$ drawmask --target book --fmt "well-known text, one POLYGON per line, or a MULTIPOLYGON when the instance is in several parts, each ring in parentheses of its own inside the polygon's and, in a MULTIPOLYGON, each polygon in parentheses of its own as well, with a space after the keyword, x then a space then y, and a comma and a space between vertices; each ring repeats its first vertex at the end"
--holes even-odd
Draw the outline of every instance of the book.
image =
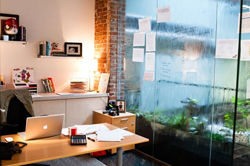
POLYGON ((53 89, 53 92, 55 92, 55 89, 52 77, 48 77, 49 82, 50 81, 52 89, 53 89))
POLYGON ((40 42, 39 43, 39 55, 46 55, 46 41, 42 41, 40 42))

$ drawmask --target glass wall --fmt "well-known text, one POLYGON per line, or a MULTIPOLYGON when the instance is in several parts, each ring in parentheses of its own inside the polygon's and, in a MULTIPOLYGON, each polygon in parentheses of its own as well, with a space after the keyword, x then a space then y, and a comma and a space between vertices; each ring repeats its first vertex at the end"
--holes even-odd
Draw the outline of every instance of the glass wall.
POLYGON ((241 0, 177 0, 173 1, 159 0, 153 0, 145 2, 145 0, 126 0, 126 32, 125 51, 126 59, 125 67, 127 111, 135 113, 137 117, 136 122, 136 133, 150 139, 149 143, 137 145, 137 149, 171 165, 199 166, 212 165, 224 166, 233 165, 242 165, 249 162, 248 158, 249 148, 249 107, 250 87, 250 66, 248 66, 250 41, 242 42, 241 54, 246 53, 245 57, 238 55, 239 40, 249 40, 248 22, 250 2, 245 1, 242 9, 241 0), (155 49, 148 50, 149 35, 155 35, 155 49), (243 10, 242 29, 242 34, 238 26, 241 9, 243 10), (144 30, 148 23, 140 24, 146 18, 150 19, 150 29, 144 30), (145 44, 137 44, 142 39, 137 37, 145 36, 145 44), (142 59, 138 50, 144 51, 142 59))

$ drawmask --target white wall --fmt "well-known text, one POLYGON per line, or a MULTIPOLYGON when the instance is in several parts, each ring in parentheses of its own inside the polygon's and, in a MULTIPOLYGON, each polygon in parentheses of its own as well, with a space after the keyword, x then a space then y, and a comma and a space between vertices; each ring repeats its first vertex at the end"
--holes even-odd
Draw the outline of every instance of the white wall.
POLYGON ((83 42, 83 58, 94 58, 94 6, 95 0, 0 0, 0 9, 1 13, 16 14, 20 16, 19 25, 26 26, 28 44, 24 47, 20 44, 14 43, 0 42, 0 73, 5 76, 6 83, 11 83, 11 69, 17 67, 34 67, 34 72, 35 80, 38 84, 38 92, 44 91, 41 82, 41 78, 52 77, 54 81, 56 92, 62 91, 68 88, 71 79, 79 76, 86 75, 86 66, 80 65, 85 60, 74 58, 37 58, 38 48, 38 43, 45 40, 53 42, 59 42, 61 49, 63 46, 64 42, 83 42))

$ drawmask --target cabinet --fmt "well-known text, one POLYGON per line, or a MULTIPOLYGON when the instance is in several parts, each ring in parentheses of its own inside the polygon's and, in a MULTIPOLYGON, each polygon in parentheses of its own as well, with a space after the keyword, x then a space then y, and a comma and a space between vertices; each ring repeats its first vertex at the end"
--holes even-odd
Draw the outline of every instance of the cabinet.
MULTIPOLYGON (((135 133, 135 122, 136 118, 135 114, 129 113, 128 112, 124 113, 120 113, 120 115, 118 116, 111 116, 107 114, 103 114, 102 111, 103 110, 94 110, 93 113, 93 122, 94 124, 101 123, 108 123, 118 127, 125 130, 129 131, 133 133, 135 133)), ((123 147, 123 151, 125 151, 129 150, 134 149, 134 145, 128 145, 130 146, 125 146, 123 147)), ((116 153, 116 149, 112 149, 110 150, 111 154, 116 153)))
POLYGON ((51 93, 46 93, 44 94, 38 94, 42 96, 43 97, 37 97, 33 98, 33 106, 35 115, 38 116, 46 114, 65 114, 65 118, 64 125, 63 127, 67 127, 77 125, 90 124, 94 123, 92 122, 93 110, 98 109, 105 109, 108 99, 108 95, 106 94, 90 94, 86 93, 82 95, 77 95, 61 96, 51 93))

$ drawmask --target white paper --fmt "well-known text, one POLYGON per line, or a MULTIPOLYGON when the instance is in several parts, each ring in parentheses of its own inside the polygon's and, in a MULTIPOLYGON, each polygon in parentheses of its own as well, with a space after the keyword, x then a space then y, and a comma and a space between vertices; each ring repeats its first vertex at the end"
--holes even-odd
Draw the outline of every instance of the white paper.
POLYGON ((155 71, 155 53, 146 53, 145 62, 145 70, 148 71, 155 71))
POLYGON ((150 32, 152 33, 147 33, 146 36, 146 51, 155 51, 155 41, 156 33, 154 32, 150 32))
POLYGON ((167 7, 162 7, 157 9, 157 23, 164 22, 169 22, 171 18, 171 7, 169 6, 165 6, 167 7))
POLYGON ((133 47, 134 46, 145 46, 145 33, 134 33, 133 47))
POLYGON ((120 140, 125 138, 118 132, 120 131, 111 130, 113 131, 100 131, 96 132, 97 136, 97 141, 122 141, 120 140))
POLYGON ((242 40, 241 43, 241 60, 250 60, 250 40, 242 40))
POLYGON ((135 62, 144 62, 144 49, 142 48, 133 48, 133 54, 132 61, 135 62))
POLYGON ((154 72, 144 72, 144 76, 143 80, 148 81, 153 81, 154 79, 154 72))
POLYGON ((105 125, 101 124, 95 124, 91 125, 75 125, 76 128, 77 126, 77 134, 87 134, 94 133, 98 131, 104 131, 109 130, 105 125))
MULTIPOLYGON (((118 128, 116 129, 115 130, 116 131, 118 131, 123 137, 126 136, 130 136, 134 135, 134 134, 128 131, 118 128)), ((113 130, 113 131, 114 131, 114 130, 113 130)))
POLYGON ((66 136, 68 136, 68 128, 62 128, 62 134, 66 136))
POLYGON ((149 16, 148 18, 139 19, 138 21, 139 25, 139 32, 144 32, 151 31, 151 24, 149 16))
POLYGON ((238 40, 236 39, 219 39, 217 40, 216 49, 216 58, 231 58, 236 59, 238 54, 238 40))
POLYGON ((43 97, 41 95, 35 94, 31 94, 33 98, 34 97, 43 97))
MULTIPOLYGON (((241 33, 250 33, 250 12, 244 12, 246 13, 242 13, 242 22, 241 33)), ((239 34, 240 17, 240 13, 238 16, 238 31, 237 31, 239 34)))
POLYGON ((250 79, 247 80, 246 94, 246 99, 249 99, 250 97, 250 79))

